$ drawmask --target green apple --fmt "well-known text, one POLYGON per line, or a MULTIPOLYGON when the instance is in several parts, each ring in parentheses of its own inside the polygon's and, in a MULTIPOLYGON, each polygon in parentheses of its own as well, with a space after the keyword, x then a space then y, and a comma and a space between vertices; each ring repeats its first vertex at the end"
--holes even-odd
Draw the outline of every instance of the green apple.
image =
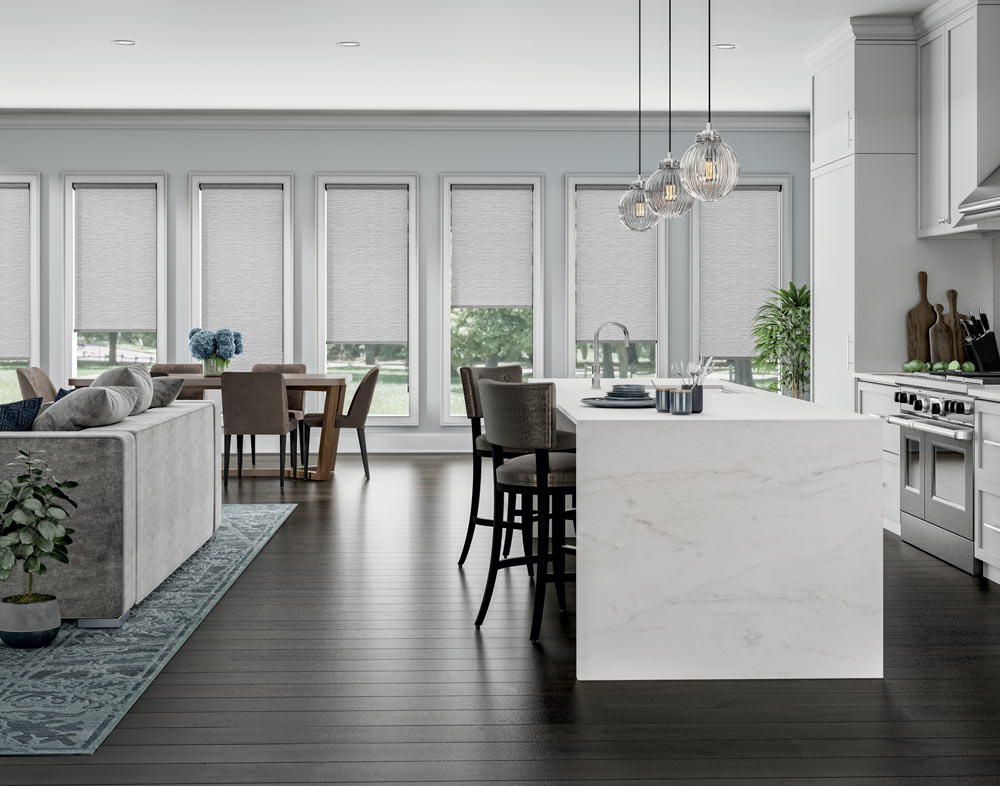
POLYGON ((967 361, 962 363, 961 367, 962 371, 967 372, 974 372, 976 369, 975 365, 971 361, 967 361))
POLYGON ((948 370, 961 370, 961 364, 958 360, 953 360, 947 365, 948 370))

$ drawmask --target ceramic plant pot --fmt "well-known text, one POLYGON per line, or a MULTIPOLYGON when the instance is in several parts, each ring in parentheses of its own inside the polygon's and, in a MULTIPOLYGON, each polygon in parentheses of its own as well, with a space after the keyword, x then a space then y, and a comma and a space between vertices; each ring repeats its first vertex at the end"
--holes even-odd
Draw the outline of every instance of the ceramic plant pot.
POLYGON ((11 596, 4 598, 0 604, 0 641, 9 646, 17 648, 39 648, 49 645, 57 636, 61 623, 61 619, 57 597, 50 595, 37 595, 30 596, 38 599, 25 603, 12 602, 21 596, 11 596))

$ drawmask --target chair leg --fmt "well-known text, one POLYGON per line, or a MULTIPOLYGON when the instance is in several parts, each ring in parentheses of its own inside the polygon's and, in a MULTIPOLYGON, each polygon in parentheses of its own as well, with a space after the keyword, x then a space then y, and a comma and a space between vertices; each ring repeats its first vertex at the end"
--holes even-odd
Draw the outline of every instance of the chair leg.
POLYGON ((280 487, 284 489, 287 440, 287 435, 284 434, 279 436, 279 475, 280 487))
POLYGON ((230 457, 232 437, 227 433, 224 437, 224 488, 228 488, 228 484, 230 463, 230 457))
POLYGON ((255 435, 250 435, 251 460, 251 464, 255 467, 256 463, 256 444, 255 435))
POLYGON ((539 494, 538 499, 539 518, 538 523, 538 552, 536 561, 537 569, 535 580, 535 594, 530 639, 533 643, 539 639, 543 613, 547 579, 548 579, 549 545, 549 528, 550 518, 549 513, 550 499, 547 494, 539 494))
POLYGON ((300 433, 301 459, 303 474, 303 480, 307 480, 310 434, 310 428, 304 421, 300 421, 299 425, 300 433))
POLYGON ((359 428, 357 430, 366 480, 370 480, 368 457, 365 432, 365 428, 359 428))
POLYGON ((564 550, 566 538, 566 499, 564 495, 558 493, 553 499, 553 535, 552 552, 554 580, 560 611, 565 612, 567 608, 565 586, 565 576, 566 554, 564 550))
MULTIPOLYGON (((531 557, 533 552, 532 545, 533 529, 534 499, 533 495, 527 494, 522 494, 520 511, 522 530, 522 544, 525 557, 531 557)), ((534 573, 534 567, 532 561, 528 560, 526 566, 529 577, 533 577, 534 573)))
POLYGON ((468 526, 465 540, 458 565, 463 565, 468 555, 477 525, 481 488, 482 466, 482 458, 477 452, 473 451, 473 463, 472 499, 468 526))
POLYGON ((507 496, 507 513, 506 520, 507 524, 503 549, 502 553, 505 558, 509 556, 513 538, 515 518, 516 499, 517 495, 510 492, 507 496))
POLYGON ((244 447, 244 435, 237 435, 236 439, 237 449, 237 458, 238 480, 242 481, 244 447))
POLYGON ((487 581, 480 609, 475 622, 476 628, 480 627, 485 618, 495 586, 499 565, 503 534, 503 511, 504 493, 498 490, 494 490, 494 513, 490 559, 487 581))
POLYGON ((290 431, 290 451, 291 475, 294 480, 297 476, 297 460, 298 444, 297 440, 298 436, 298 431, 297 426, 290 431))

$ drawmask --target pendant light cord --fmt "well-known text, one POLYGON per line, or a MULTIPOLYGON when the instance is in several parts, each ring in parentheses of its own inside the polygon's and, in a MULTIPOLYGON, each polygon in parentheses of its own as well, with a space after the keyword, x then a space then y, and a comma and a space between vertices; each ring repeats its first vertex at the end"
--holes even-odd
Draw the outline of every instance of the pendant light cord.
POLYGON ((642 129, 642 67, 642 49, 641 26, 641 8, 642 0, 637 0, 638 12, 638 158, 637 175, 641 180, 642 166, 642 143, 641 139, 642 129))
POLYGON ((668 154, 672 159, 672 0, 668 0, 668 154))
POLYGON ((711 76, 712 59, 711 55, 712 51, 711 34, 711 15, 712 0, 708 0, 708 40, 707 44, 708 60, 708 123, 711 124, 712 115, 711 88, 712 83, 711 76))

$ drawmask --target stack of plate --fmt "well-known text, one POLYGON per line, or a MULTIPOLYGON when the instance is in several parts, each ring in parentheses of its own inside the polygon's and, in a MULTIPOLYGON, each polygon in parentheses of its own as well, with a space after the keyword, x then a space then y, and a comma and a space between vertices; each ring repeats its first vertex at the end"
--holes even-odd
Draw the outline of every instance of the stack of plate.
POLYGON ((648 399, 651 397, 643 384, 615 384, 607 395, 607 398, 614 400, 625 400, 634 401, 648 399))

